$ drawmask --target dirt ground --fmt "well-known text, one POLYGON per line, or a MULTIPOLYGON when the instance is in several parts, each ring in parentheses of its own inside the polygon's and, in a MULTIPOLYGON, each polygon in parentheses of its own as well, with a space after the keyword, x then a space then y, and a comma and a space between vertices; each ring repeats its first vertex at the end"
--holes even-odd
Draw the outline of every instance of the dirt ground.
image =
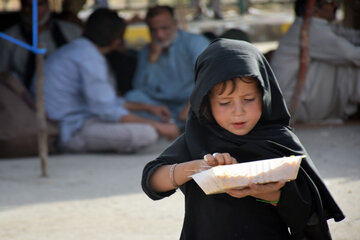
MULTIPOLYGON (((99 239, 116 240, 122 239, 131 240, 145 240, 178 239, 181 230, 183 215, 183 197, 180 191, 166 199, 155 201, 150 200, 142 191, 140 184, 141 173, 144 165, 158 155, 170 142, 161 139, 157 144, 139 153, 132 155, 106 154, 57 155, 50 156, 48 163, 48 171, 49 177, 45 178, 40 177, 40 162, 38 158, 29 158, 0 161, 0 235, 2 240, 64 240, 80 239, 95 240, 99 239)), ((337 223, 329 219, 330 227, 334 240, 351 240, 360 239, 360 124, 349 124, 341 126, 313 127, 297 127, 295 131, 307 149, 330 190, 346 215, 346 219, 337 223)))

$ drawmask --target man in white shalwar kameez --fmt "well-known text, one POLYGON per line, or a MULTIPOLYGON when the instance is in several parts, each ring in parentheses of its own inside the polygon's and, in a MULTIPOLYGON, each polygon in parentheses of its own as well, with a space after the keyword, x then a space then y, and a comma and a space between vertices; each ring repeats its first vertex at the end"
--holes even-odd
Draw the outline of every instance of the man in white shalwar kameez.
MULTIPOLYGON (((293 115, 293 121, 298 122, 318 123, 331 122, 336 123, 340 122, 357 111, 357 107, 360 103, 360 46, 357 46, 334 32, 331 22, 334 18, 337 7, 337 3, 330 0, 318 0, 313 12, 309 32, 309 54, 310 60, 307 72, 306 80, 297 109, 293 115)), ((302 0, 303 8, 299 10, 299 1, 297 1, 296 11, 297 15, 296 19, 288 31, 279 42, 279 47, 272 56, 271 61, 271 65, 277 77, 286 101, 289 107, 298 78, 300 46, 300 33, 302 22, 302 16, 306 2, 302 0)))

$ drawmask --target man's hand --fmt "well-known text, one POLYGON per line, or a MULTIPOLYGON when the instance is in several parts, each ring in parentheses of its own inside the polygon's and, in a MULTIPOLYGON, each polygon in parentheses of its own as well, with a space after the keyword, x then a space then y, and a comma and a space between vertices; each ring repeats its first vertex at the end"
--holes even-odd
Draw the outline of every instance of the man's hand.
POLYGON ((163 49, 160 45, 153 42, 152 41, 149 45, 149 54, 148 61, 151 63, 156 63, 158 60, 161 54, 163 49))
POLYGON ((146 110, 150 113, 157 116, 158 117, 163 121, 165 122, 169 122, 170 117, 171 119, 171 114, 169 110, 166 106, 154 105, 149 105, 148 109, 146 110))
POLYGON ((120 122, 127 122, 127 123, 131 122, 146 123, 152 126, 153 126, 160 136, 162 136, 166 137, 170 140, 174 139, 180 135, 180 131, 176 124, 170 123, 166 123, 160 122, 153 120, 137 116, 138 115, 132 114, 131 113, 124 116, 120 119, 120 122))
POLYGON ((180 135, 180 131, 176 124, 170 123, 163 123, 157 122, 153 124, 152 124, 157 131, 158 131, 159 135, 166 137, 170 140, 174 140, 176 138, 180 135))
POLYGON ((132 111, 145 111, 154 115, 160 118, 162 121, 167 122, 168 122, 171 116, 169 109, 165 106, 148 104, 147 103, 133 102, 125 102, 124 107, 129 110, 132 111))
POLYGON ((179 114, 179 119, 184 122, 186 121, 188 115, 189 107, 190 109, 190 105, 188 102, 184 108, 183 108, 179 114))

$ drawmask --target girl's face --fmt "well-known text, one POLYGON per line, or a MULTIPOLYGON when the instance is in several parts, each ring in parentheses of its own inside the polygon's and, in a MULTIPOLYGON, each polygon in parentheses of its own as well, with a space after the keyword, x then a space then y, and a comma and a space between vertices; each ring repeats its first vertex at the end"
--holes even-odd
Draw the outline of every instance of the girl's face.
MULTIPOLYGON (((213 117, 220 126, 232 133, 238 135, 245 135, 251 131, 260 119, 262 112, 262 95, 257 86, 257 81, 248 81, 244 82, 238 78, 235 79, 236 85, 234 89, 231 80, 227 81, 224 91, 222 93, 222 84, 215 85, 210 94, 210 104, 213 117)), ((242 79, 249 80, 253 78, 247 77, 242 77, 242 79)))

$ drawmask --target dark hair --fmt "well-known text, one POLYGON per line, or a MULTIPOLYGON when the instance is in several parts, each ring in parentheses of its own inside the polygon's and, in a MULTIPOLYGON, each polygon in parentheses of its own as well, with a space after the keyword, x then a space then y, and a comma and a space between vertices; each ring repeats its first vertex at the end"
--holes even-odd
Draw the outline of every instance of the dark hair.
MULTIPOLYGON (((306 6, 308 2, 308 0, 296 0, 295 3, 294 8, 296 16, 301 17, 303 17, 305 14, 306 10, 306 6)), ((324 0, 315 0, 315 5, 317 8, 321 8, 321 7, 324 2, 324 0)))
POLYGON ((126 23, 124 19, 118 16, 116 12, 106 8, 99 8, 92 13, 88 19, 85 25, 85 29, 83 35, 85 37, 91 41, 95 44, 102 47, 109 46, 115 39, 122 38, 126 27, 126 23))
MULTIPOLYGON (((22 0, 20 1, 21 5, 21 6, 25 6, 28 2, 29 1, 27 0, 22 0)), ((32 1, 29 2, 30 3, 32 4, 32 1)), ((33 5, 31 5, 31 6, 32 6, 33 5)))
MULTIPOLYGON (((200 112, 203 121, 211 122, 215 122, 215 120, 211 111, 210 101, 209 97, 212 92, 214 88, 215 87, 213 87, 204 98, 202 103, 200 107, 200 112)), ((223 94, 226 88, 230 83, 232 84, 232 88, 230 94, 234 92, 236 88, 237 83, 236 79, 238 78, 236 76, 235 78, 219 83, 214 86, 220 86, 220 89, 218 93, 219 95, 223 94)), ((260 93, 263 95, 263 89, 260 84, 260 83, 257 79, 252 77, 250 78, 239 77, 240 80, 246 83, 253 83, 255 82, 260 93)))
POLYGON ((174 8, 166 5, 155 5, 155 6, 148 8, 148 10, 146 14, 145 21, 148 22, 148 20, 152 18, 165 12, 167 12, 172 16, 170 17, 174 18, 174 8))
MULTIPOLYGON (((31 7, 32 9, 32 0, 22 0, 20 1, 21 5, 22 10, 24 7, 31 7)), ((46 0, 41 4, 47 4, 45 5, 49 6, 49 4, 48 0, 46 0)), ((39 5, 39 2, 37 2, 37 5, 39 5)))

